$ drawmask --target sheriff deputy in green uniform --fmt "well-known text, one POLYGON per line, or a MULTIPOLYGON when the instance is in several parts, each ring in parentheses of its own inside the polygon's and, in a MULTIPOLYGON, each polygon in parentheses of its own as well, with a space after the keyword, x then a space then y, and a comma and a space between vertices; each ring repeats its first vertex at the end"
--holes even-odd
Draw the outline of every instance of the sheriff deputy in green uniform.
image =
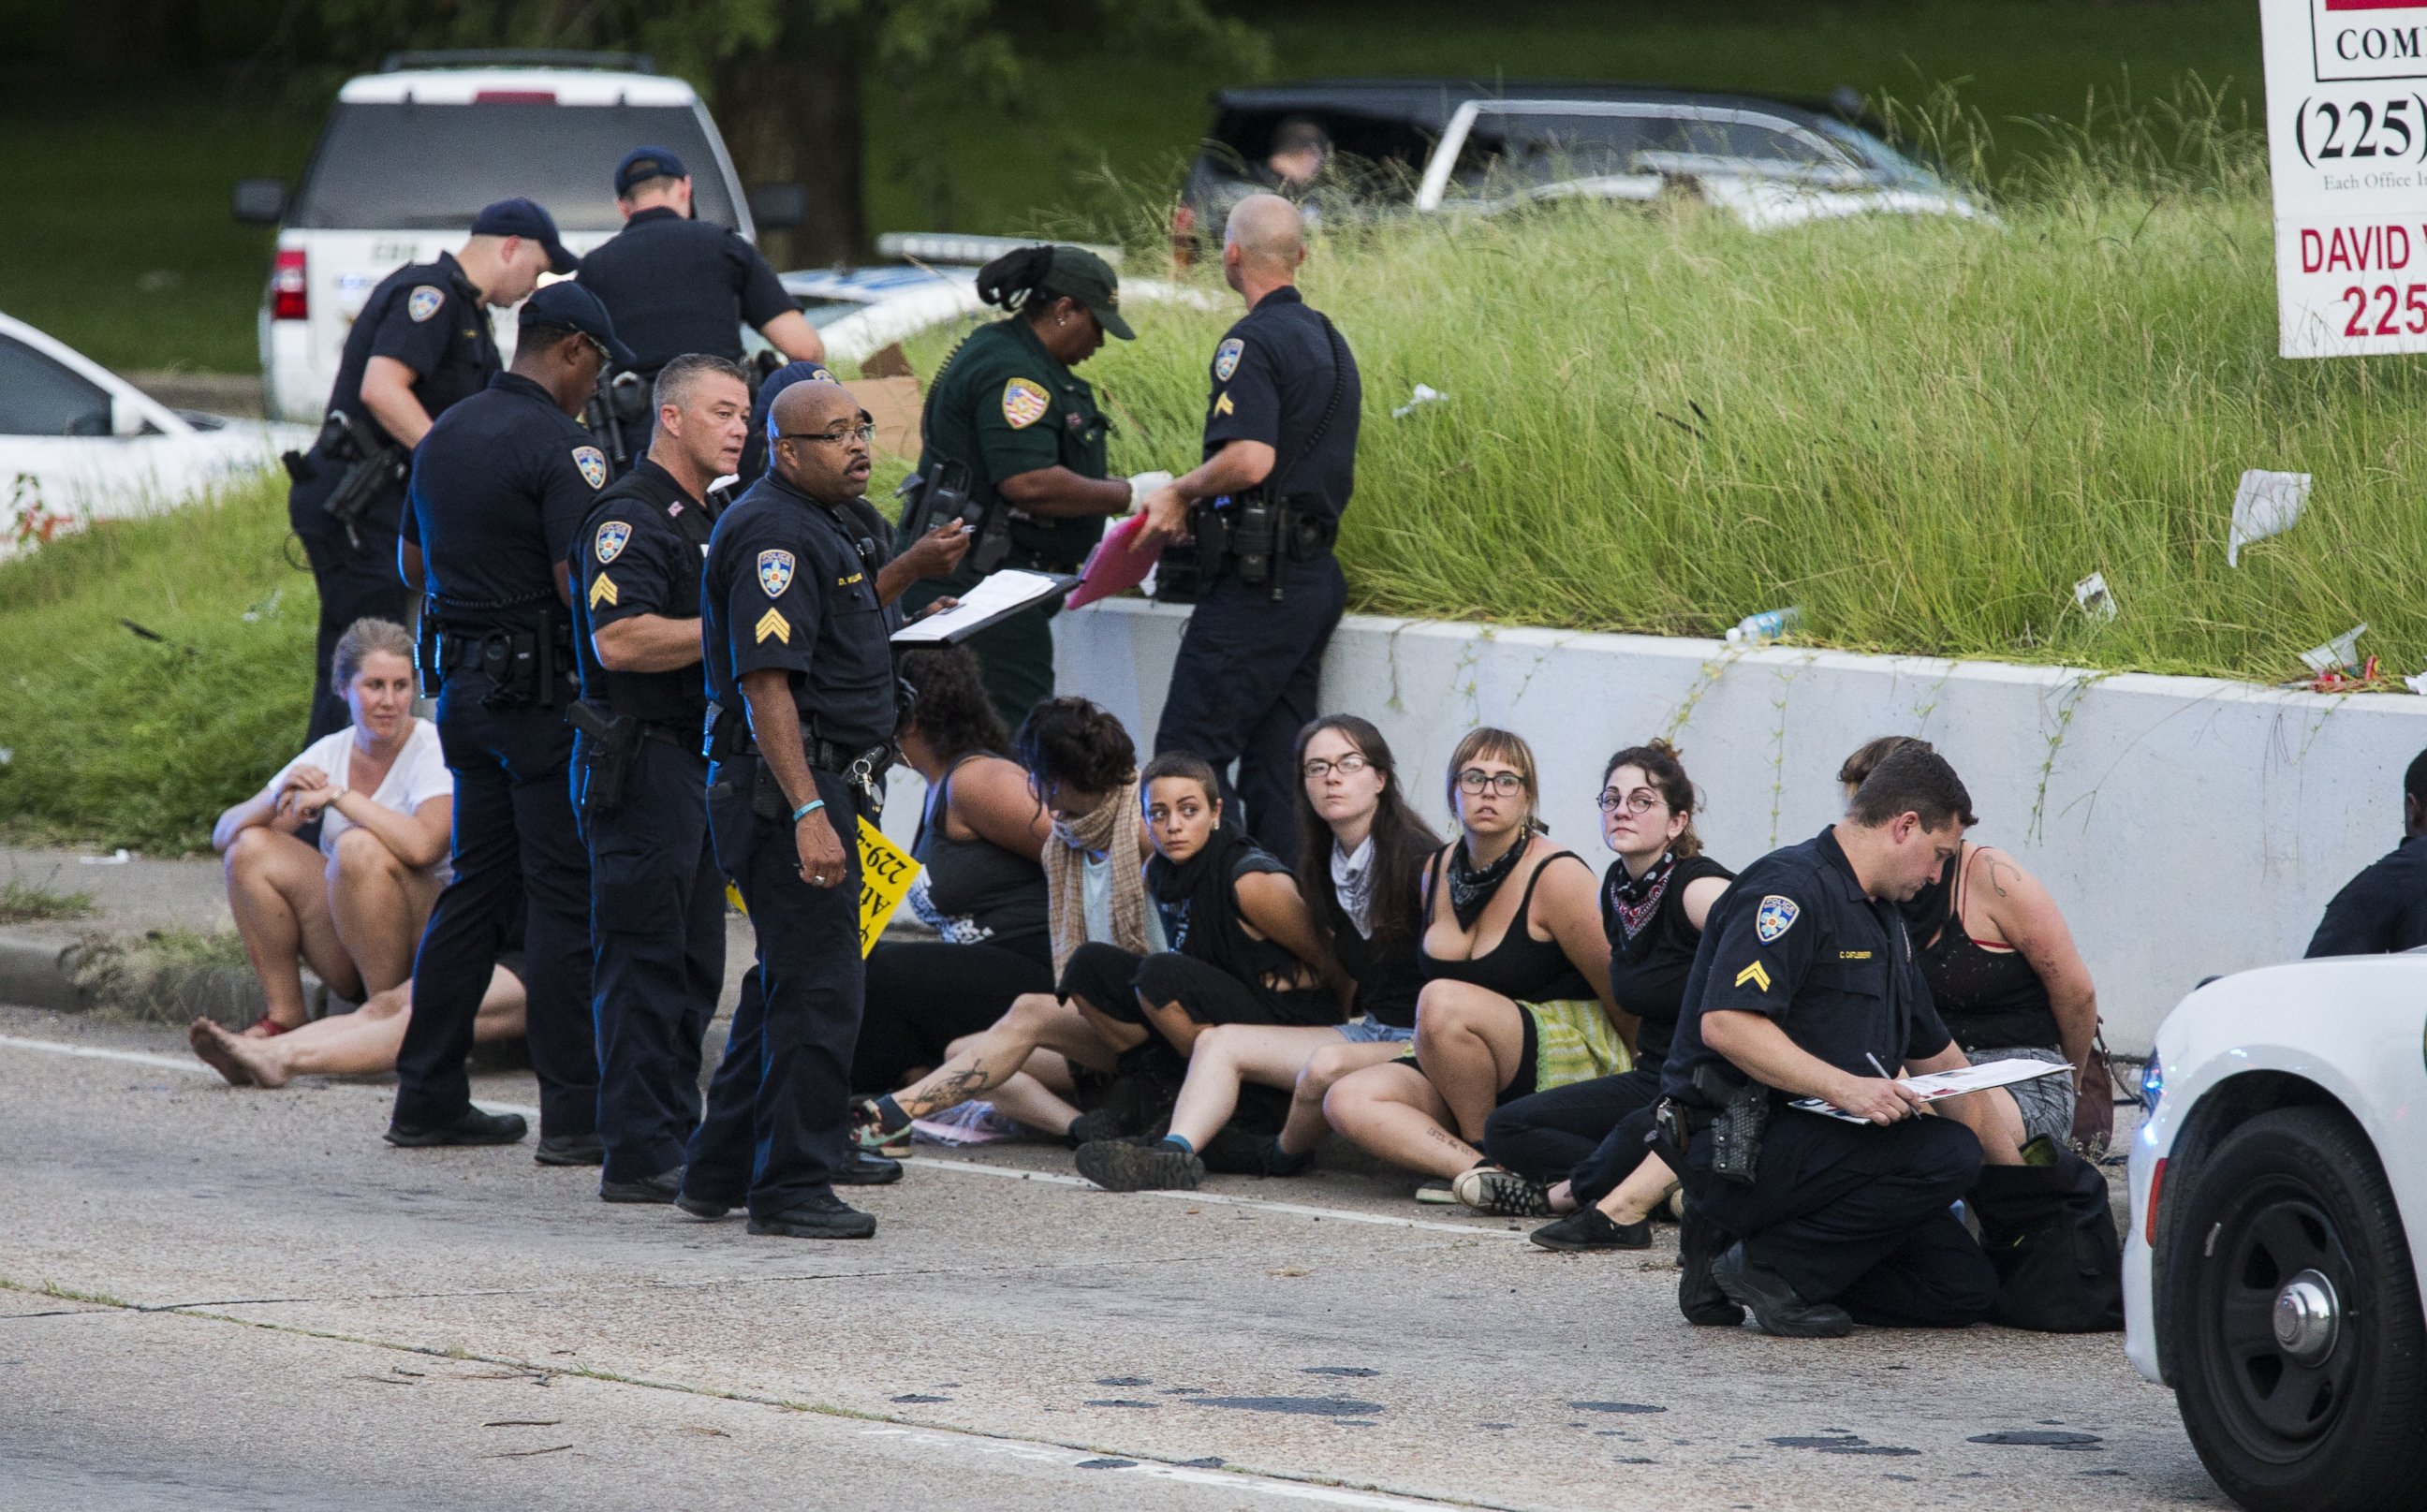
MULTIPOLYGON (((1118 310, 1117 276, 1101 258, 1078 247, 1037 245, 1004 253, 980 268, 975 285, 982 301, 1009 312, 1005 318, 976 330, 955 350, 931 386, 921 422, 922 450, 915 488, 923 488, 937 525, 953 496, 964 489, 979 539, 954 577, 916 590, 904 608, 966 590, 989 572, 1005 567, 1074 574, 1101 536, 1104 517, 1127 513, 1171 475, 1154 472, 1125 480, 1106 478, 1107 421, 1089 384, 1071 370, 1102 348, 1107 335, 1132 340, 1134 333, 1118 310)), ((1011 726, 1055 690, 1051 620, 1056 607, 1050 602, 992 626, 968 642, 982 659, 986 688, 1011 726)))

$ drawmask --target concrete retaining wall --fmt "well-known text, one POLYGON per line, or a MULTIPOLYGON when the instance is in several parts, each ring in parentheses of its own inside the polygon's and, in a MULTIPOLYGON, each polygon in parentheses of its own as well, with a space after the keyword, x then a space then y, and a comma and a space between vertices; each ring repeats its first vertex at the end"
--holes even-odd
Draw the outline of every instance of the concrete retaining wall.
MULTIPOLYGON (((2011 851, 2053 890, 2097 981, 2110 1044, 2118 1052, 2144 1052, 2159 1019, 2199 978, 2298 956, 2333 892, 2399 838, 2401 772, 2427 741, 2427 700, 2407 695, 2326 696, 2210 680, 1771 648, 1737 653, 1716 642, 1515 629, 1353 616, 1343 625, 1327 659, 1323 705, 1373 718, 1391 740, 1425 812, 1443 822, 1442 770, 1458 737, 1480 722, 1514 728, 1537 746, 1554 836, 1603 866, 1594 794, 1608 753, 1655 733, 1676 740, 1706 800, 1700 821, 1710 851, 1732 866, 1816 832, 1837 813, 1833 772, 1847 752, 1875 735, 1908 732, 1931 740, 1963 775, 1982 821, 1975 837, 2011 851)), ((1060 687, 1102 701, 1149 742, 1184 616, 1139 600, 1116 600, 1056 620, 1060 687)))

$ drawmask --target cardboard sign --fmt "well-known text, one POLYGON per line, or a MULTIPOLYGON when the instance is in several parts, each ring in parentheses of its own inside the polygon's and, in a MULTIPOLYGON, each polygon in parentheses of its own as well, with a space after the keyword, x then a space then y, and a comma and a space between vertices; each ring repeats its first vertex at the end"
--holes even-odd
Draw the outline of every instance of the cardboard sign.
POLYGON ((2280 352, 2288 358, 2427 351, 2427 0, 2261 0, 2268 122, 2273 192, 2280 352))
POLYGON ((861 883, 859 920, 864 959, 871 951, 891 916, 903 901, 922 868, 864 817, 857 821, 861 883))

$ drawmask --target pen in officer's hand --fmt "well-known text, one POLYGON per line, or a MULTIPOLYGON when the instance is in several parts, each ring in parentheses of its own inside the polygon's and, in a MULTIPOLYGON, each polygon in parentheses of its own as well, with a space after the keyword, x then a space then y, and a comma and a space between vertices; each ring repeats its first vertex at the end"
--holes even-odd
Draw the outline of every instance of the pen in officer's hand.
POLYGON ((1865 1055, 1866 1059, 1881 1078, 1892 1081, 1896 1080, 1873 1053, 1866 1051, 1865 1055))

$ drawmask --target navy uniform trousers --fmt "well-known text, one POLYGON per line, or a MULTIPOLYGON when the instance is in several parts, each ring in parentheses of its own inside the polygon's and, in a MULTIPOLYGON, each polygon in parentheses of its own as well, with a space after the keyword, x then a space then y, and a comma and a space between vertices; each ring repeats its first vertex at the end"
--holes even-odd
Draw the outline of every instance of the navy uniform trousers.
POLYGON ((1269 584, 1249 588, 1229 571, 1202 585, 1185 630, 1153 744, 1156 754, 1189 751, 1208 761, 1218 773, 1226 809, 1235 814, 1244 800, 1246 826, 1259 843, 1278 856, 1297 855, 1295 739, 1302 726, 1320 715, 1319 678, 1323 653, 1345 609, 1345 580, 1336 560, 1328 549, 1308 561, 1280 561, 1282 597, 1276 603, 1269 584), (1229 768, 1237 761, 1235 789, 1229 768))
POLYGON ((850 1067, 863 1010, 865 973, 859 940, 860 885, 855 826, 861 808, 850 785, 834 772, 815 772, 818 793, 844 847, 846 877, 839 886, 813 888, 800 875, 794 826, 788 815, 765 818, 751 806, 757 759, 745 755, 711 768, 708 803, 717 859, 742 894, 754 927, 757 959, 737 1005, 723 1060, 709 1084, 706 1113, 692 1142, 683 1190, 687 1196, 731 1205, 745 1202, 752 1218, 769 1219, 831 1189, 834 1176, 848 1160, 850 1067))
MULTIPOLYGON (((700 1115, 699 1076, 703 1040, 725 979, 724 884, 708 834, 705 762, 691 750, 651 736, 639 740, 630 758, 626 791, 614 805, 591 811, 582 821, 590 866, 590 937, 593 952, 594 1019, 599 1061, 597 1127, 606 1151, 602 1180, 638 1182, 680 1166, 700 1115)), ((576 791, 587 772, 586 738, 576 736, 576 791)))
POLYGON ((491 708, 481 703, 496 685, 478 670, 448 675, 438 703, 436 722, 447 763, 454 774, 452 878, 437 900, 414 961, 414 1006, 399 1058, 395 1120, 407 1128, 425 1129, 452 1123, 471 1106, 466 1063, 477 1015, 513 911, 525 912, 527 1046, 539 1083, 543 1138, 583 1137, 595 1129, 598 1073, 592 1025, 588 862, 571 810, 567 771, 573 738, 561 707, 522 704, 491 708))
POLYGON ((331 687, 332 658, 338 639, 358 618, 372 617, 406 624, 415 595, 399 576, 394 502, 389 501, 368 512, 389 520, 384 528, 367 517, 356 528, 363 544, 356 548, 342 525, 327 514, 321 506, 337 485, 344 464, 321 461, 318 477, 291 486, 289 505, 290 525, 301 544, 314 577, 318 605, 314 683, 306 743, 348 726, 352 719, 341 691, 331 687))
POLYGON ((1752 1184, 1724 1180, 1710 1174, 1711 1134, 1706 1129, 1692 1135, 1684 1174, 1690 1212, 1742 1243, 1748 1262, 1783 1276, 1807 1303, 1836 1302, 1858 1323, 1886 1326, 1963 1326, 1988 1319, 1996 1295, 1996 1275, 1985 1254, 1948 1208, 1973 1187, 1982 1162, 1978 1141, 1967 1128, 1948 1118, 1916 1115, 1884 1127, 1854 1124, 1780 1107, 1768 1121, 1752 1184))

